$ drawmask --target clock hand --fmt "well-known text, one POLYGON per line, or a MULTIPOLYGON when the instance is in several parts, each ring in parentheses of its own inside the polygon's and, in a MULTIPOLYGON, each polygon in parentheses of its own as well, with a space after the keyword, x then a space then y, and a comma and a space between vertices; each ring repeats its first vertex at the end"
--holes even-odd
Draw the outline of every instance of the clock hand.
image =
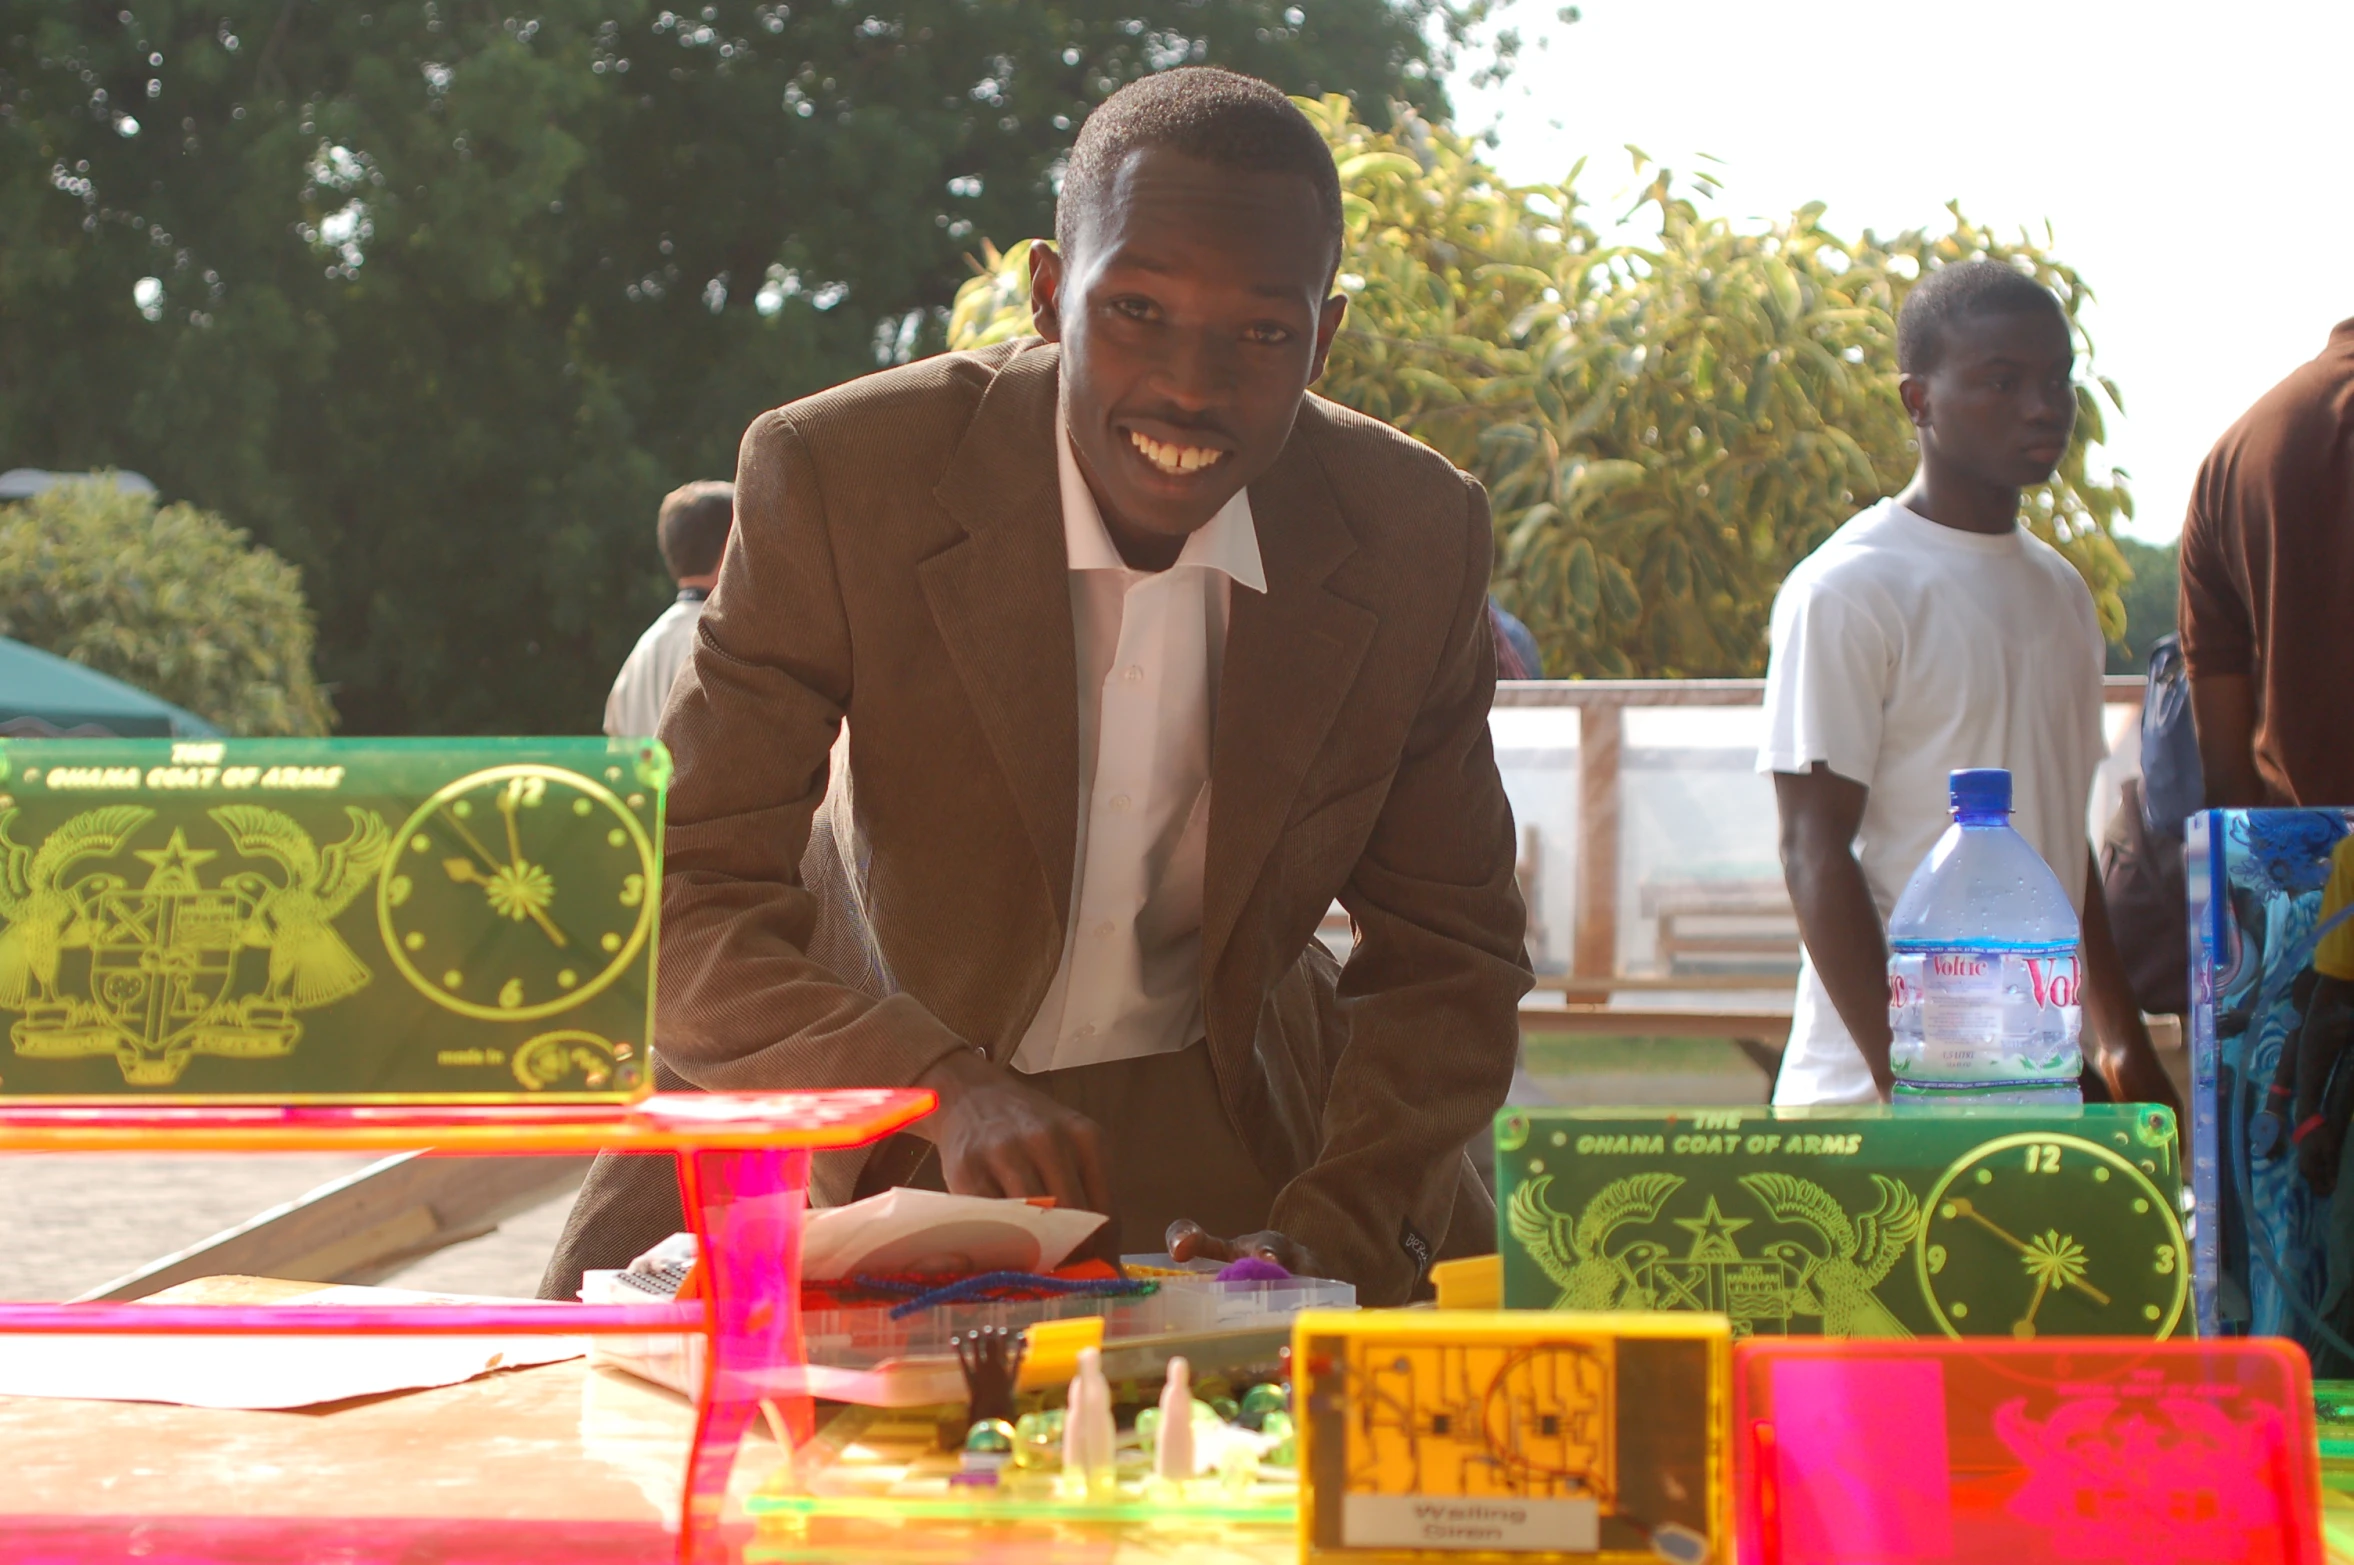
POLYGON ((2026 1313, 2014 1326, 2014 1334, 2032 1335, 2036 1316, 2049 1290, 2049 1278, 2038 1272, 2036 1289, 2026 1313))
MULTIPOLYGON (((443 861, 444 870, 455 883, 477 885, 490 894, 493 883, 464 858, 451 858, 443 861)), ((569 942, 564 934, 540 908, 528 899, 518 898, 517 902, 525 916, 531 918, 558 949, 568 949, 569 942)))
POLYGON ((528 911, 533 919, 558 949, 568 949, 568 942, 562 931, 538 907, 531 907, 528 911))
MULTIPOLYGON (((1968 1199, 1956 1197, 1950 1203, 1955 1216, 1973 1221, 2023 1256, 2029 1258, 2032 1268, 2034 1252, 2031 1246, 2013 1236, 1977 1211, 1968 1199)), ((2063 1273, 2059 1280, 2082 1292, 2104 1307, 2112 1302, 2108 1295, 2072 1275, 2063 1273)), ((2042 1268, 2034 1268, 2040 1277, 2042 1268)))
POLYGON ((501 867, 463 824, 444 806, 439 813, 447 825, 462 839, 466 846, 480 858, 485 869, 495 871, 501 867))
MULTIPOLYGON (((504 819, 513 870, 518 877, 531 866, 521 851, 517 813, 519 801, 513 791, 500 794, 496 803, 504 819)), ((568 941, 560 930, 536 904, 526 904, 529 914, 558 949, 568 949, 568 941)))
POLYGON ((497 806, 503 816, 510 853, 510 862, 519 867, 525 862, 520 848, 516 810, 516 799, 512 793, 502 793, 497 799, 497 806))

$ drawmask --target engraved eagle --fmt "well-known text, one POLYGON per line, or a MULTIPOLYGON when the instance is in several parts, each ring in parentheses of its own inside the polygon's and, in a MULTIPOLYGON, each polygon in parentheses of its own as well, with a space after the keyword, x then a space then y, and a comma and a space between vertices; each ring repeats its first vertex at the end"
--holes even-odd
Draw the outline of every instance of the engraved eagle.
POLYGON ((1853 1220, 1828 1193, 1815 1183, 1776 1171, 1741 1175, 1740 1181, 1776 1221, 1811 1226, 1827 1247, 1792 1292, 1795 1313, 1822 1315, 1824 1337, 1908 1338, 1913 1334, 1882 1305, 1873 1292, 1915 1237, 1921 1224, 1917 1200, 1904 1185, 1880 1173, 1870 1175, 1882 1198, 1874 1211, 1853 1220))
POLYGON ((381 816, 346 805, 352 830, 344 840, 321 851, 299 824, 279 811, 254 805, 224 805, 208 811, 241 855, 274 861, 286 875, 282 884, 255 875, 263 884, 243 936, 245 945, 268 948, 268 998, 300 1009, 327 1005, 364 987, 373 976, 331 925, 385 861, 391 838, 381 816))
POLYGON ((0 811, 0 915, 8 924, 0 933, 0 1008, 21 1009, 34 999, 55 999, 63 950, 89 942, 75 890, 59 883, 66 869, 83 858, 112 856, 155 812, 137 805, 117 805, 87 811, 63 822, 33 849, 14 842, 7 834, 19 811, 0 811))
POLYGON ((1611 1255, 1605 1246, 1612 1232, 1625 1224, 1653 1222, 1671 1194, 1685 1182, 1680 1174, 1653 1172, 1622 1177, 1602 1187, 1573 1219, 1552 1209, 1544 1198, 1553 1177, 1546 1174, 1515 1187, 1507 1207, 1506 1220, 1510 1235, 1561 1290, 1551 1308, 1594 1310, 1650 1307, 1653 1301, 1639 1285, 1625 1255, 1611 1255))

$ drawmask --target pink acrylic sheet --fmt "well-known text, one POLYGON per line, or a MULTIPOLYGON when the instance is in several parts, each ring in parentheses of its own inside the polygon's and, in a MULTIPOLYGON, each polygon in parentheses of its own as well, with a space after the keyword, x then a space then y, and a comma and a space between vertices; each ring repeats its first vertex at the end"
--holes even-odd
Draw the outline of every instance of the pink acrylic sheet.
POLYGON ((2082 1339, 2035 1342, 1746 1342, 1736 1346, 1734 1432, 1737 1520, 1743 1560, 1760 1565, 1901 1565, 1914 1561, 2016 1565, 2048 1559, 2110 1565, 2321 1565, 2319 1481, 2306 1362, 2295 1348, 2272 1340, 2206 1343, 2082 1339))

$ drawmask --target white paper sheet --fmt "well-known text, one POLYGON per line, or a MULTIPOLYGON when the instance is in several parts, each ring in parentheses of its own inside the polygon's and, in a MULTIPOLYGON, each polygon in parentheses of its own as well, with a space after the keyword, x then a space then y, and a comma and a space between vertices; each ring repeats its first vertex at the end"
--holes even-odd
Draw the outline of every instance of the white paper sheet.
MULTIPOLYGON (((457 1384, 495 1370, 562 1361, 587 1353, 585 1336, 138 1336, 0 1335, 0 1395, 95 1400, 156 1402, 222 1409, 285 1410, 365 1396, 457 1384)), ((289 1299, 272 1307, 292 1309, 323 1305, 517 1302, 389 1289, 337 1286, 289 1299)))
POLYGON ((898 1186, 861 1201, 813 1212, 806 1221, 803 1237, 803 1277, 812 1281, 834 1280, 854 1273, 972 1274, 1000 1270, 1046 1272, 1058 1266, 1107 1220, 1102 1214, 1033 1205, 1021 1200, 972 1197, 898 1186))

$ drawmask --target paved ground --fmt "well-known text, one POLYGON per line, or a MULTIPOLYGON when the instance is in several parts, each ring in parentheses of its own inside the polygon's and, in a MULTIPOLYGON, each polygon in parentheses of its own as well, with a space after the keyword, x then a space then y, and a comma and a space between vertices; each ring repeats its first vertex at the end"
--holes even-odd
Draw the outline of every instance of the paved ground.
MULTIPOLYGON (((373 1156, 294 1155, 141 1157, 115 1154, 57 1155, 0 1155, 0 1299, 33 1300, 70 1298, 375 1161, 373 1156)), ((531 1296, 571 1197, 566 1196, 509 1221, 499 1232, 426 1258, 395 1279, 400 1285, 456 1291, 531 1296)))
MULTIPOLYGON (((140 1157, 123 1155, 0 1155, 0 1299, 36 1300, 70 1298, 364 1166, 374 1158, 309 1155, 140 1157)), ((1533 1096, 1556 1102, 1754 1103, 1764 1098, 1764 1078, 1730 1044, 1717 1040, 1532 1039, 1528 1059, 1533 1096)), ((570 1203, 569 1192, 511 1220, 493 1234, 422 1259, 390 1281, 402 1286, 478 1294, 532 1296, 570 1203)))

